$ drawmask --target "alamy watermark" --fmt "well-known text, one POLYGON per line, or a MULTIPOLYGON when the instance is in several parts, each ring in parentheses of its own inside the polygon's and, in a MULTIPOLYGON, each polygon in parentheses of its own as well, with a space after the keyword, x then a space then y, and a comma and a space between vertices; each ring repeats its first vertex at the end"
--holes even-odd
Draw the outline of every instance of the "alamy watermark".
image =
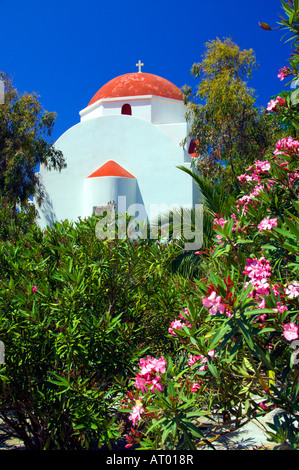
POLYGON ((184 250, 198 250, 202 247, 203 233, 203 213, 202 204, 198 204, 193 208, 188 207, 170 206, 163 204, 150 204, 150 214, 147 213, 144 205, 135 203, 126 208, 126 196, 119 196, 116 204, 109 204, 93 208, 95 213, 103 217, 97 222, 95 231, 97 238, 103 240, 124 239, 128 238, 132 240, 145 239, 159 240, 166 242, 172 240, 180 240, 183 244, 184 250))

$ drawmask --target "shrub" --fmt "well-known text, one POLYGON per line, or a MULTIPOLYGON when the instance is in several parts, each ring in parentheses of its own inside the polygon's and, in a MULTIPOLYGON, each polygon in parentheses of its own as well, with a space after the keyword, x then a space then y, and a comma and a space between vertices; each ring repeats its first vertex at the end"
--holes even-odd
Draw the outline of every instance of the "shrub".
MULTIPOLYGON (((298 89, 285 99, 279 97, 268 104, 268 111, 276 113, 295 135, 279 139, 272 154, 259 157, 238 179, 244 189, 230 211, 214 211, 213 222, 214 237, 212 251, 209 245, 199 252, 201 258, 201 279, 194 279, 196 304, 191 300, 182 304, 169 326, 169 334, 177 345, 175 354, 162 356, 163 370, 155 368, 157 358, 148 356, 139 362, 140 369, 131 385, 132 389, 123 398, 122 410, 130 413, 129 419, 132 423, 132 432, 128 436, 128 447, 134 444, 143 449, 198 449, 203 444, 212 447, 220 424, 237 428, 250 419, 278 407, 281 412, 270 425, 269 438, 281 448, 299 449, 299 424, 299 348, 299 257, 299 183, 298 94, 298 89), (215 433, 209 433, 208 428, 201 425, 203 416, 208 417, 211 425, 215 419, 215 433)), ((280 24, 291 32, 294 46, 298 39, 299 2, 281 2, 286 16, 280 24)), ((284 67, 277 76, 282 79, 289 75, 298 80, 298 47, 294 47, 289 67, 284 67)))
POLYGON ((299 339, 298 313, 299 289, 298 275, 299 231, 298 175, 299 141, 289 138, 278 142, 270 160, 256 161, 239 179, 244 185, 244 193, 240 195, 229 219, 221 214, 214 214, 214 248, 209 256, 202 260, 206 278, 194 280, 201 303, 201 308, 191 302, 182 304, 180 314, 175 317, 169 326, 169 333, 177 343, 176 355, 164 358, 169 366, 159 378, 159 387, 149 386, 150 382, 135 381, 136 393, 128 403, 128 411, 133 406, 130 418, 144 432, 134 439, 144 448, 184 448, 195 449, 199 443, 208 443, 198 424, 194 424, 195 417, 208 414, 212 420, 219 414, 228 415, 232 423, 238 427, 246 420, 279 406, 287 415, 287 420, 294 425, 293 434, 297 432, 298 412, 299 371, 293 350, 296 346, 293 341, 299 339), (135 399, 138 398, 139 414, 136 412, 135 399))
POLYGON ((44 232, 33 224, 26 234, 6 239, 0 246, 0 300, 1 304, 0 337, 5 346, 5 361, 0 370, 0 417, 9 425, 11 433, 23 440, 27 449, 69 449, 90 447, 95 441, 101 446, 119 438, 116 403, 126 386, 142 353, 147 349, 155 354, 162 349, 171 347, 171 342, 165 339, 168 324, 189 288, 187 284, 184 291, 170 276, 170 264, 179 251, 174 245, 164 246, 153 241, 109 240, 100 241, 95 235, 96 216, 75 224, 65 221, 44 232))

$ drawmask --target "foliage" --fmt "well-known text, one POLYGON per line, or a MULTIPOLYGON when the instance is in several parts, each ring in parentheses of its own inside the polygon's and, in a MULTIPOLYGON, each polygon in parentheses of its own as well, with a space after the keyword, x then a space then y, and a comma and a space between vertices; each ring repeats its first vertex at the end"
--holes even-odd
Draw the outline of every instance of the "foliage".
POLYGON ((0 242, 0 306, 0 337, 5 346, 5 361, 0 370, 0 416, 9 427, 12 434, 22 439, 27 449, 71 449, 88 448, 95 443, 101 446, 119 438, 116 403, 124 390, 142 353, 146 350, 158 355, 161 350, 172 350, 171 342, 165 338, 168 323, 181 302, 190 294, 190 284, 178 283, 170 274, 170 265, 178 249, 174 246, 165 247, 154 240, 132 241, 128 239, 100 240, 95 236, 97 218, 93 217, 75 224, 65 221, 44 232, 34 225, 20 235, 14 230, 5 233, 5 241, 0 242))
MULTIPOLYGON (((201 308, 196 307, 191 300, 183 305, 179 316, 169 326, 169 333, 177 342, 177 356, 180 360, 180 367, 176 370, 172 368, 173 358, 163 357, 170 367, 162 382, 152 382, 152 386, 143 390, 139 380, 135 381, 136 397, 142 394, 142 413, 140 417, 141 429, 147 438, 134 439, 143 447, 158 448, 195 448, 208 441, 193 413, 207 415, 215 420, 221 413, 230 415, 230 425, 239 427, 247 420, 264 410, 268 411, 278 406, 288 414, 288 420, 294 423, 298 420, 298 383, 299 371, 296 361, 292 361, 292 341, 298 339, 299 289, 298 277, 299 227, 298 182, 299 141, 286 139, 279 142, 271 160, 257 161, 239 179, 244 189, 231 213, 231 218, 218 214, 214 217, 214 250, 203 261, 204 276, 199 280, 195 280, 195 291, 201 300, 201 308), (287 388, 292 394, 283 393, 287 388), (189 394, 185 392, 186 382, 189 394), (149 424, 143 428, 146 419, 149 424), (162 384, 156 391, 157 383, 162 384), (169 380, 173 383, 170 389, 169 380)), ((291 446, 295 446, 299 443, 293 436, 291 446)))
POLYGON ((13 203, 12 203, 4 197, 0 201, 0 241, 3 242, 9 239, 15 241, 19 239, 22 235, 26 233, 34 222, 37 214, 34 205, 29 203, 24 206, 21 211, 15 211, 15 207, 13 203))
POLYGON ((43 110, 36 94, 30 94, 26 93, 20 96, 10 80, 5 74, 1 73, 0 78, 5 83, 5 103, 0 105, 0 165, 1 169, 0 184, 0 196, 5 198, 16 207, 23 207, 27 205, 30 196, 35 196, 39 202, 43 196, 43 190, 36 169, 39 164, 44 164, 50 169, 61 169, 65 164, 64 159, 60 151, 56 150, 52 142, 48 141, 53 129, 56 114, 43 110))
MULTIPOLYGON (((299 343, 299 257, 299 141, 290 136, 279 139, 271 153, 260 155, 237 178, 242 189, 236 200, 226 207, 224 203, 219 212, 215 211, 213 193, 205 192, 207 212, 213 219, 213 250, 206 250, 201 260, 201 278, 194 280, 194 296, 182 305, 178 314, 169 325, 169 333, 177 347, 175 355, 165 355, 157 359, 148 356, 139 362, 140 369, 132 382, 132 391, 124 398, 123 409, 131 414, 132 433, 128 435, 128 447, 134 444, 142 449, 200 449, 203 445, 213 447, 223 428, 227 431, 239 428, 249 420, 277 409, 274 421, 269 423, 269 440, 276 442, 276 448, 298 449, 299 387, 298 347, 299 343)), ((268 112, 284 112, 289 123, 297 130, 298 110, 296 104, 282 99, 268 105, 268 112)), ((298 8, 298 2, 281 2, 289 14, 289 26, 297 16, 289 11, 292 6, 298 8)), ((196 181, 196 173, 189 173, 196 181)))
POLYGON ((194 94, 189 86, 185 88, 184 96, 187 107, 187 117, 190 122, 190 128, 189 137, 196 142, 196 151, 198 155, 196 166, 202 176, 225 187, 227 194, 237 194, 239 190, 237 174, 244 171, 252 162, 255 154, 265 152, 273 142, 274 136, 274 130, 269 123, 267 114, 261 113, 254 107, 255 99, 253 90, 248 87, 245 80, 249 79, 256 64, 255 56, 253 50, 242 50, 229 39, 222 40, 218 39, 208 42, 201 62, 192 66, 191 75, 200 80, 197 90, 194 94))

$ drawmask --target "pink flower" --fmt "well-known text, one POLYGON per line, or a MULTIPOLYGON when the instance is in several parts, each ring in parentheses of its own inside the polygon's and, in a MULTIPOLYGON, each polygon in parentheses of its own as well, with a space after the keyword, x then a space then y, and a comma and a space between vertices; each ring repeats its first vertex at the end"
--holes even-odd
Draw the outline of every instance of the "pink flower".
POLYGON ((217 243, 220 244, 224 243, 224 240, 222 239, 222 235, 218 234, 216 234, 216 238, 218 239, 217 243))
POLYGON ((291 74, 291 72, 290 68, 285 66, 285 67, 279 69, 279 74, 276 76, 281 79, 280 80, 280 81, 285 80, 283 79, 291 74))
POLYGON ((264 230, 270 230, 274 227, 277 226, 277 218, 274 218, 270 219, 268 215, 267 217, 262 220, 258 225, 258 228, 260 233, 264 230))
POLYGON ((253 179, 253 177, 249 175, 243 174, 237 177, 237 179, 241 182, 245 181, 249 182, 247 181, 252 181, 253 179))
POLYGON ((271 112, 274 111, 279 111, 279 107, 281 107, 286 106, 286 102, 284 99, 279 96, 277 96, 277 98, 275 100, 271 99, 267 106, 267 110, 271 112))
POLYGON ((140 374, 138 372, 135 380, 135 384, 136 388, 141 389, 142 393, 147 393, 148 389, 162 391, 161 378, 158 374, 166 372, 166 367, 167 363, 162 355, 159 359, 148 356, 145 358, 141 358, 139 363, 140 369, 140 374))
MULTIPOLYGON (((207 367, 207 361, 208 361, 207 357, 203 356, 201 356, 201 358, 200 363, 203 364, 199 369, 199 371, 203 371, 207 369, 208 365, 207 367)), ((208 352, 208 356, 213 357, 215 354, 215 350, 213 349, 208 352)))
POLYGON ((34 284, 32 287, 32 293, 36 293, 37 292, 37 288, 34 284))
POLYGON ((213 224, 215 225, 213 226, 220 225, 223 229, 224 227, 224 225, 228 222, 225 219, 221 218, 214 218, 213 224))
POLYGON ((168 330, 171 335, 175 336, 174 328, 175 329, 183 329, 183 323, 179 320, 175 319, 171 324, 168 330))
POLYGON ((142 404, 141 402, 139 403, 137 402, 135 406, 132 409, 132 411, 129 417, 129 421, 130 419, 133 423, 133 425, 136 425, 138 421, 142 420, 141 419, 141 414, 145 413, 144 412, 144 409, 142 404))
POLYGON ((270 170, 271 165, 269 161, 264 161, 256 160, 254 164, 254 172, 258 174, 263 173, 264 173, 270 170))
POLYGON ((190 355, 188 360, 188 364, 190 367, 195 363, 204 357, 205 356, 199 355, 193 355, 195 356, 190 355))
POLYGON ((150 387, 150 390, 159 390, 157 391, 161 392, 163 388, 161 382, 160 384, 161 377, 159 376, 157 376, 151 379, 150 387))
POLYGON ((288 175, 288 178, 290 186, 292 186, 294 185, 292 184, 297 182, 299 178, 299 174, 298 172, 294 172, 294 173, 288 175))
POLYGON ((169 328, 168 330, 171 335, 176 336, 175 332, 172 330, 177 329, 183 329, 184 324, 187 328, 191 328, 192 326, 190 322, 187 319, 190 314, 187 308, 185 308, 183 312, 180 312, 179 316, 180 320, 176 319, 171 323, 169 328), (184 322, 180 321, 183 320, 184 322))
POLYGON ((191 392, 192 392, 194 393, 200 389, 200 384, 197 382, 196 382, 192 385, 191 392))
POLYGON ((288 284, 284 291, 286 296, 291 299, 295 298, 299 296, 299 284, 297 281, 293 281, 293 282, 288 284))
POLYGON ((286 310, 288 310, 288 307, 285 305, 281 305, 281 303, 279 302, 277 302, 277 309, 272 309, 276 312, 282 313, 286 310))
POLYGON ((255 258, 247 258, 246 263, 247 263, 243 273, 246 274, 254 281, 260 280, 264 278, 272 276, 271 275, 271 267, 269 262, 263 256, 259 259, 255 258))
MULTIPOLYGON (((200 354, 201 355, 194 356, 190 355, 188 360, 188 364, 190 367, 197 362, 199 362, 202 364, 204 364, 198 369, 201 371, 205 370, 207 367, 206 365, 207 361, 207 357, 204 356, 200 354)), ((215 356, 215 351, 213 348, 212 350, 208 351, 208 356, 212 357, 215 356)))
POLYGON ((160 359, 156 359, 149 356, 148 355, 146 359, 142 358, 140 360, 139 365, 141 369, 141 374, 144 375, 148 374, 152 372, 157 373, 165 373, 166 368, 165 367, 167 363, 162 355, 160 359))
POLYGON ((257 184, 254 189, 252 193, 248 196, 251 198, 258 196, 260 192, 262 192, 264 190, 264 186, 260 184, 257 184))
MULTIPOLYGON (((260 298, 260 303, 258 304, 258 308, 263 309, 266 307, 266 303, 264 298, 262 298, 261 300, 260 298)), ((260 318, 263 322, 264 320, 262 318, 262 316, 260 316, 260 318)), ((266 315, 265 316, 266 318, 266 315)))
POLYGON ((277 100, 273 100, 273 98, 267 105, 267 111, 276 111, 276 105, 278 104, 277 100))
POLYGON ((141 374, 137 374, 135 381, 135 384, 136 388, 141 389, 142 394, 143 393, 146 393, 148 391, 147 386, 147 379, 143 378, 141 374))
POLYGON ((268 315, 264 314, 257 317, 257 318, 253 320, 253 323, 256 323, 258 321, 265 322, 267 317, 267 316, 268 315))
POLYGON ((282 154, 293 155, 293 154, 298 155, 299 153, 299 142, 292 137, 290 136, 291 137, 280 139, 282 140, 278 140, 276 144, 276 148, 274 152, 273 151, 274 155, 278 155, 282 154))
POLYGON ((184 320, 186 320, 186 317, 190 316, 188 309, 189 308, 184 308, 184 311, 180 312, 179 317, 180 318, 184 320))
POLYGON ((225 309, 225 305, 221 303, 221 296, 215 296, 217 295, 215 291, 213 291, 209 297, 202 300, 204 307, 209 308, 210 308, 209 313, 212 315, 216 315, 217 311, 218 310, 221 314, 224 313, 225 309))
POLYGON ((289 341, 291 341, 295 340, 299 338, 298 331, 298 326, 297 326, 292 322, 289 323, 284 325, 284 329, 283 334, 285 338, 289 341))

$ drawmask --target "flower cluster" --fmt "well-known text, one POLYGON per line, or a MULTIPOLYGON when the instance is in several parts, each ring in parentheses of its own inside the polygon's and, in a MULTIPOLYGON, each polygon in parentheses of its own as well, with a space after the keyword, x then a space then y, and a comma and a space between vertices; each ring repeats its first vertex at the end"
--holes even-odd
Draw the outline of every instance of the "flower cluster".
POLYGON ((262 220, 258 225, 259 232, 261 233, 266 230, 270 230, 274 227, 277 226, 277 218, 272 218, 271 220, 269 216, 268 216, 263 219, 262 220))
POLYGON ((135 383, 136 389, 141 389, 142 393, 145 393, 149 390, 155 390, 162 391, 161 378, 160 373, 165 373, 167 363, 162 355, 158 360, 147 355, 147 358, 142 358, 139 363, 140 369, 140 373, 137 373, 135 383))
POLYGON ((293 281, 289 283, 285 289, 285 294, 289 299, 293 299, 299 296, 299 282, 295 281, 293 281))
POLYGON ((141 433, 136 429, 132 428, 129 430, 131 431, 131 435, 125 435, 127 442, 127 443, 125 446, 125 448, 129 448, 136 444, 140 442, 141 433))
POLYGON ((243 181, 256 181, 260 182, 261 180, 261 175, 266 175, 269 171, 271 167, 271 163, 268 161, 264 161, 256 160, 255 163, 246 169, 246 173, 239 176, 238 175, 238 180, 242 182, 243 181))
POLYGON ((287 137, 289 138, 284 138, 277 141, 276 145, 276 149, 273 151, 274 155, 291 155, 291 156, 295 155, 299 155, 299 141, 296 140, 292 137, 287 137))
POLYGON ((274 112, 275 112, 279 111, 281 107, 285 107, 287 103, 285 102, 287 101, 279 96, 276 96, 278 97, 274 100, 275 99, 270 100, 270 101, 267 106, 267 111, 274 112))
MULTIPOLYGON (((191 381, 186 378, 180 383, 181 386, 184 385, 187 387, 187 393, 192 392, 190 393, 195 393, 202 388, 199 382, 195 382, 191 381)), ((202 383, 202 381, 200 378, 200 382, 202 383)))
MULTIPOLYGON (((146 393, 149 391, 153 391, 155 390, 162 391, 163 388, 161 382, 161 374, 166 373, 166 367, 167 363, 163 356, 157 359, 148 355, 146 358, 141 358, 139 364, 140 368, 140 372, 136 376, 135 382, 134 384, 137 390, 141 390, 141 393, 146 393)), ((145 413, 145 410, 141 400, 145 397, 140 396, 135 401, 134 395, 128 391, 126 399, 122 400, 126 405, 129 400, 130 403, 134 402, 134 406, 131 408, 131 412, 129 418, 132 422, 134 426, 141 420, 141 415, 145 413)))
POLYGON ((289 341, 291 341, 295 340, 299 338, 298 331, 298 327, 295 323, 291 322, 289 323, 284 325, 284 329, 283 334, 285 338, 289 341))
POLYGON ((269 262, 263 255, 260 259, 254 258, 248 258, 246 261, 246 266, 242 274, 246 274, 251 280, 245 283, 245 289, 250 283, 253 289, 250 293, 248 297, 253 297, 260 302, 259 307, 264 308, 265 304, 265 300, 263 297, 261 300, 261 296, 266 296, 270 294, 270 286, 268 282, 267 278, 271 276, 271 271, 272 269, 269 262))
POLYGON ((216 216, 213 221, 213 229, 217 229, 217 227, 218 225, 223 228, 227 222, 228 221, 222 218, 223 217, 218 217, 217 214, 215 214, 216 216))
MULTIPOLYGON (((204 356, 200 354, 201 355, 190 355, 188 360, 188 364, 191 368, 195 363, 199 362, 203 365, 199 368, 199 371, 203 371, 207 369, 207 357, 204 356)), ((207 352, 209 357, 214 357, 215 355, 215 350, 213 349, 207 352)))
POLYGON ((137 422, 141 420, 141 416, 144 412, 144 409, 142 404, 140 400, 143 397, 139 397, 139 398, 136 402, 135 406, 132 408, 131 413, 129 417, 129 420, 131 420, 134 426, 138 423, 137 422))
POLYGON ((212 315, 216 315, 216 314, 218 310, 221 314, 224 313, 226 307, 225 306, 222 302, 221 296, 219 294, 217 297, 217 294, 214 290, 209 297, 202 299, 202 303, 204 307, 209 308, 209 313, 212 315))
POLYGON ((279 72, 277 76, 280 80, 280 81, 285 80, 283 79, 289 76, 289 75, 293 75, 293 73, 290 67, 286 66, 284 67, 279 69, 279 72))
POLYGON ((252 192, 248 195, 245 195, 236 201, 236 210, 241 211, 241 215, 246 215, 248 209, 248 205, 252 204, 257 202, 255 198, 265 189, 264 185, 262 185, 258 183, 254 188, 252 192))
POLYGON ((190 328, 192 326, 190 322, 188 321, 189 313, 188 309, 186 307, 184 310, 184 313, 180 312, 179 317, 181 319, 175 319, 170 325, 169 330, 168 328, 169 333, 173 336, 176 336, 176 333, 174 331, 174 329, 183 329, 184 324, 187 328, 190 328))

